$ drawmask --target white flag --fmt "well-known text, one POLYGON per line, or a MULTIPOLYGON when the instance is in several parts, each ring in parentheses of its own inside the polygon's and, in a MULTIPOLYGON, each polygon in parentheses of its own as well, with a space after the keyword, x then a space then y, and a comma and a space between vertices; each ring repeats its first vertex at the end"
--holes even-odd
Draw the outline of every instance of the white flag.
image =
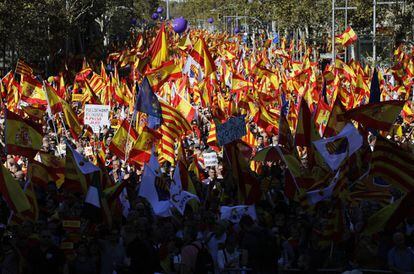
POLYGON ((350 123, 348 123, 339 134, 333 137, 328 138, 319 140, 313 142, 316 148, 329 166, 333 171, 337 170, 343 160, 347 158, 357 151, 362 145, 363 139, 356 128, 350 123))
POLYGON ((182 190, 181 178, 180 175, 179 166, 177 163, 177 165, 174 172, 173 179, 170 186, 170 201, 173 206, 176 207, 179 212, 180 212, 183 216, 186 205, 189 200, 194 199, 199 200, 198 196, 188 192, 182 190))
POLYGON ((323 189, 319 190, 315 190, 307 192, 307 198, 310 205, 313 205, 321 201, 328 199, 332 196, 333 191, 337 183, 339 176, 340 170, 339 170, 336 175, 332 180, 332 181, 329 186, 323 189))
POLYGON ((254 205, 249 206, 245 205, 238 205, 240 206, 235 206, 231 207, 227 206, 222 206, 220 209, 221 220, 227 220, 233 223, 239 223, 243 215, 248 215, 254 220, 258 219, 257 218, 257 217, 254 205))

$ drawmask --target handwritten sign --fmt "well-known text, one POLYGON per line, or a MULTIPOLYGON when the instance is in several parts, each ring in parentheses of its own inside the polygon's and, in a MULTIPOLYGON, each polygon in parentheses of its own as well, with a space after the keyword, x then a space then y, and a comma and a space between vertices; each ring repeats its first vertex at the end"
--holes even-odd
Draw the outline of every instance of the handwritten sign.
POLYGON ((216 166, 218 165, 218 161, 217 154, 214 152, 210 152, 212 153, 204 153, 203 155, 204 161, 204 165, 207 167, 216 166))
POLYGON ((110 126, 109 116, 110 106, 108 105, 99 105, 87 104, 85 105, 84 116, 84 123, 85 125, 89 125, 92 129, 94 133, 99 133, 100 129, 104 126, 110 126))
POLYGON ((216 125, 217 131, 217 136, 218 142, 220 146, 227 144, 235 140, 239 139, 247 134, 246 130, 246 126, 244 116, 240 116, 238 117, 233 117, 231 118, 226 122, 220 125, 216 125))
POLYGON ((87 146, 84 148, 84 152, 85 156, 93 156, 93 150, 92 146, 87 146))

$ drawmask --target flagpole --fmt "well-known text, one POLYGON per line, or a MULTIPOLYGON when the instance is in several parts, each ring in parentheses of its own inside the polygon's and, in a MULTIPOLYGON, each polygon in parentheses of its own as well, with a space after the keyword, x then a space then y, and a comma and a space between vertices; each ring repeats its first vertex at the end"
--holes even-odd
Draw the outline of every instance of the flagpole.
POLYGON ((332 53, 332 64, 334 64, 335 60, 335 0, 332 0, 332 28, 331 33, 332 53))
MULTIPOLYGON (((48 106, 47 111, 49 119, 50 121, 51 119, 53 127, 55 133, 56 143, 57 141, 56 145, 59 145, 59 141, 56 127, 54 117, 51 112, 51 107, 48 95, 46 88, 45 80, 44 82, 43 80, 43 85, 42 87, 45 94, 45 96, 47 100, 48 106)), ((60 152, 58 152, 59 154, 60 156, 60 152)))

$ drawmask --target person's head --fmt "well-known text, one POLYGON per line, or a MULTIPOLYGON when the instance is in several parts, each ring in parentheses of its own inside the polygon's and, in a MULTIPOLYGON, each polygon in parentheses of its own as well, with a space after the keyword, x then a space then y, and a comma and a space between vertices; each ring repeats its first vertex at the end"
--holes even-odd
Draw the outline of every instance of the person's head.
POLYGON ((399 232, 398 232, 393 235, 393 240, 395 247, 400 248, 406 247, 405 246, 405 238, 403 233, 399 232))
POLYGON ((216 177, 216 172, 214 168, 210 168, 208 172, 208 175, 210 179, 215 179, 216 177))
POLYGON ((263 136, 259 135, 257 138, 257 144, 258 146, 263 145, 264 141, 264 140, 263 136))
POLYGON ((113 170, 118 170, 120 168, 120 164, 119 160, 115 159, 117 160, 113 160, 112 163, 113 170))

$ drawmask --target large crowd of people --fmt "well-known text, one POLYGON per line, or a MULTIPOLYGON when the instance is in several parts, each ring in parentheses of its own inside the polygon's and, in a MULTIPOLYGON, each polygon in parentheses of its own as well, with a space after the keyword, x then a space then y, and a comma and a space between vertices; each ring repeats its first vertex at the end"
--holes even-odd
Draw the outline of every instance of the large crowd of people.
MULTIPOLYGON (((254 49, 239 45, 235 36, 232 41, 221 34, 204 34, 216 65, 227 64, 226 68, 233 71, 233 85, 225 83, 228 77, 222 66, 218 69, 214 92, 220 95, 218 100, 212 93, 209 100, 187 82, 188 90, 180 95, 181 100, 186 97, 196 113, 188 122, 192 129, 174 140, 175 162, 167 161, 160 149, 148 152, 161 163, 153 182, 160 201, 170 201, 170 190, 178 164, 182 162, 187 173, 181 173, 182 188, 199 198, 188 201, 182 214, 171 205, 167 215, 157 214, 153 203, 143 196, 141 187, 146 179, 145 173, 150 167, 148 160, 138 163, 110 149, 123 120, 127 120, 140 135, 148 117, 137 116, 135 93, 125 105, 112 98, 110 112, 111 124, 94 133, 80 121, 82 131, 73 133, 73 125, 61 114, 46 110, 36 122, 42 125, 42 145, 34 158, 7 153, 7 110, 33 119, 20 104, 24 97, 13 107, 8 100, 13 90, 3 77, 2 108, 0 125, 2 164, 29 199, 32 215, 14 211, 9 199, 4 199, 7 187, 1 186, 0 220, 1 246, 0 273, 106 274, 149 273, 197 273, 316 273, 320 269, 327 269, 333 273, 362 273, 363 268, 375 273, 409 273, 414 271, 414 233, 414 217, 409 210, 400 210, 410 192, 393 185, 375 185, 369 163, 378 137, 392 139, 398 146, 412 154, 412 135, 411 116, 406 106, 393 125, 391 131, 365 132, 363 144, 358 153, 346 159, 348 167, 343 174, 345 185, 326 194, 335 175, 310 146, 295 146, 293 153, 278 120, 271 119, 264 123, 261 114, 274 115, 271 110, 290 100, 287 119, 291 124, 292 112, 296 108, 296 123, 288 125, 292 129, 301 122, 300 99, 307 92, 300 89, 309 84, 301 75, 317 77, 314 90, 308 92, 312 98, 307 100, 312 112, 316 113, 318 109, 314 93, 322 98, 324 89, 332 110, 334 96, 342 96, 348 110, 367 102, 370 92, 356 91, 365 99, 354 96, 355 102, 350 103, 346 92, 335 88, 335 81, 343 82, 343 88, 354 91, 355 82, 361 81, 361 86, 369 86, 373 72, 364 71, 362 66, 339 64, 340 68, 322 68, 309 59, 311 55, 304 52, 303 59, 294 61, 284 55, 290 55, 288 48, 268 44, 264 36, 254 49), (78 173, 82 178, 68 179, 68 154, 70 147, 99 168, 100 195, 106 197, 106 205, 101 201, 98 211, 90 211, 87 197, 91 192, 80 191, 72 185, 85 179, 89 188, 94 184, 91 174, 78 173), (223 122, 240 114, 246 115, 247 136, 229 144, 239 148, 231 158, 225 148, 210 140, 215 120, 223 122), (259 194, 249 201, 247 192, 240 198, 242 177, 248 174, 258 182, 259 194), (254 214, 243 214, 236 219, 223 218, 222 206, 233 207, 246 204, 254 207, 254 214), (45 184, 41 184, 31 167, 34 163, 46 166, 45 184), (249 104, 257 104, 244 109, 240 101, 255 89, 261 90, 249 104), (235 92, 236 73, 253 86, 235 92), (202 155, 216 151, 217 163, 212 166, 205 166, 202 155), (270 150, 262 161, 254 158, 270 148, 277 148, 282 155, 272 157, 270 150), (299 162, 297 174, 287 156, 295 155, 299 162), (322 197, 315 203, 309 202, 312 190, 322 197), (397 214, 404 214, 391 226, 386 222, 397 214), (243 152, 241 147, 246 148, 249 161, 242 165, 243 152), (327 88, 320 79, 332 77, 327 88), (55 160, 55 166, 47 164, 47 159, 55 160), (393 210, 387 212, 389 205, 394 205, 393 210), (269 73, 278 75, 275 81, 269 73), (282 67, 285 71, 275 72, 282 67)), ((394 79, 380 77, 381 101, 411 99, 412 75, 408 81, 399 80, 406 92, 399 91, 394 79)), ((170 33, 170 49, 185 44, 185 49, 169 58, 179 59, 191 51, 200 33, 194 32, 187 37, 189 45, 183 43, 170 33)), ((169 79, 163 88, 153 90, 163 100, 174 106, 174 94, 179 92, 178 85, 171 86, 177 79, 169 79)), ((78 73, 74 82, 64 85, 66 100, 73 94, 85 94, 87 80, 82 80, 78 73)), ((138 70, 125 76, 128 80, 118 83, 132 89, 131 76, 141 83, 144 73, 139 72, 138 57, 128 64, 138 70)), ((82 117, 84 103, 96 103, 92 94, 86 101, 72 102, 69 106, 78 117, 82 117)), ((114 73, 113 68, 124 62, 118 59, 105 68, 107 74, 114 73)), ((319 134, 330 124, 315 120, 319 134)), ((404 64, 407 58, 413 62, 413 55, 406 53, 399 63, 404 64)), ((50 85, 59 90, 59 80, 49 79, 50 85)), ((146 56, 140 47, 136 56, 146 56)), ((94 66, 83 64, 83 70, 94 66)), ((276 118, 282 116, 281 109, 276 118)))

